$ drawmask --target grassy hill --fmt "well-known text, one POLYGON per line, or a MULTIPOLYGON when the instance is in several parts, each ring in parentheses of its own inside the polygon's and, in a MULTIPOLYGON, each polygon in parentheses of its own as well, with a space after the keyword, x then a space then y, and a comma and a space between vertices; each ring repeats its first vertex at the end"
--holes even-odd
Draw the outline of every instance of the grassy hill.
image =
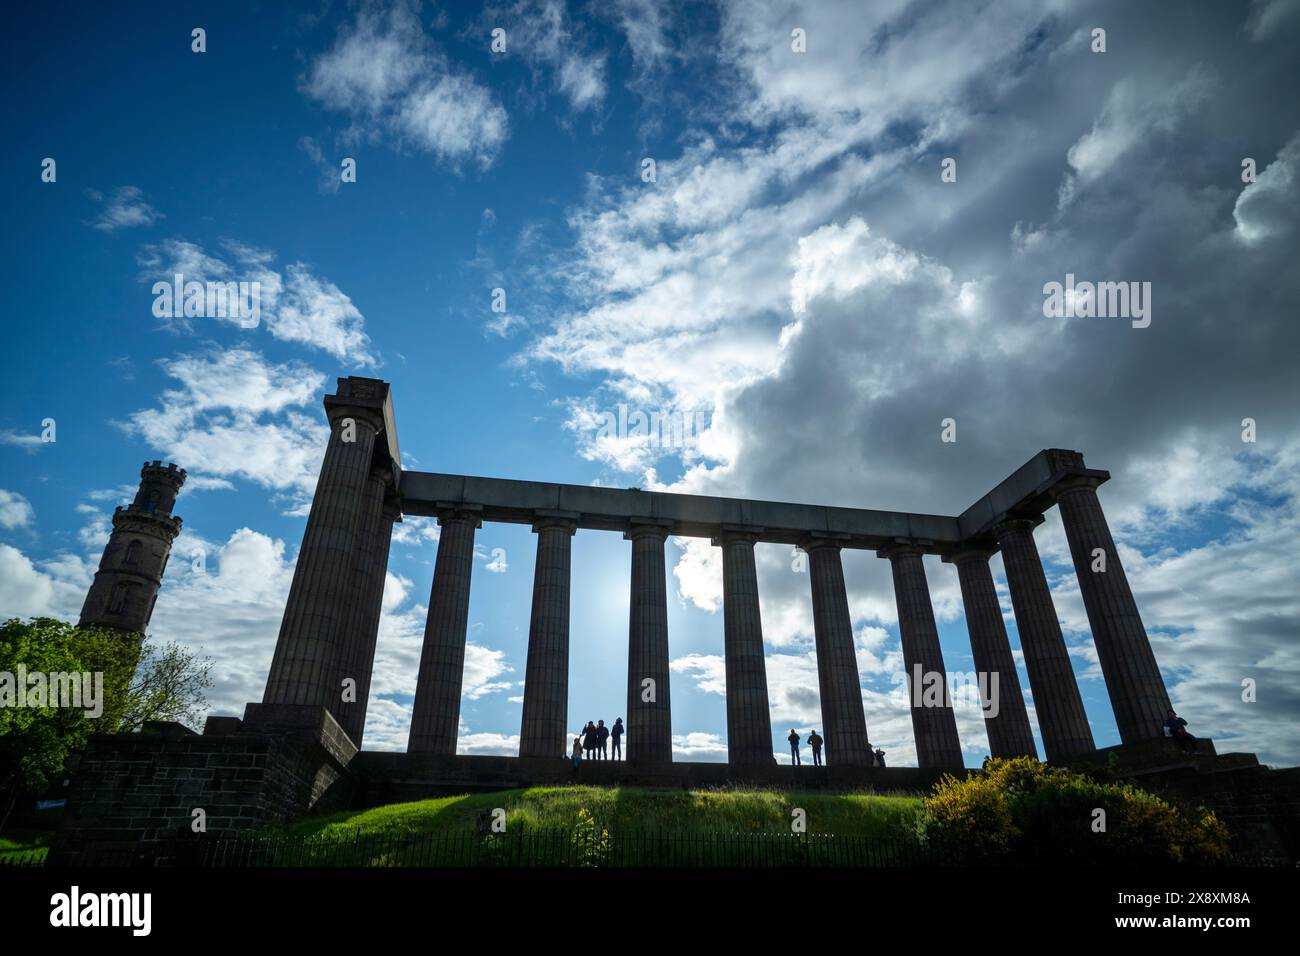
POLYGON ((349 835, 475 832, 480 816, 503 807, 508 829, 572 828, 585 809, 600 826, 616 832, 665 830, 686 834, 729 832, 790 832, 793 808, 805 810, 808 832, 873 837, 895 837, 904 835, 921 806, 921 797, 908 794, 781 792, 758 790, 662 790, 627 787, 564 786, 517 789, 412 802, 304 819, 274 831, 282 836, 340 838, 349 835))

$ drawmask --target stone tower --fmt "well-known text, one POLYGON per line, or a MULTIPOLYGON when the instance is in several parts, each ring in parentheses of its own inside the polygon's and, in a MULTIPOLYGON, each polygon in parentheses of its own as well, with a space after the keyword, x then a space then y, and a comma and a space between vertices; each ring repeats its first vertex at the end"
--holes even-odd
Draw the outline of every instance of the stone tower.
POLYGON ((160 460, 143 464, 139 488, 134 500, 127 508, 117 507, 113 517, 113 529, 81 612, 79 626, 98 626, 143 633, 148 625, 173 542, 180 530, 183 520, 171 513, 177 496, 186 478, 186 471, 173 464, 163 465, 160 460))

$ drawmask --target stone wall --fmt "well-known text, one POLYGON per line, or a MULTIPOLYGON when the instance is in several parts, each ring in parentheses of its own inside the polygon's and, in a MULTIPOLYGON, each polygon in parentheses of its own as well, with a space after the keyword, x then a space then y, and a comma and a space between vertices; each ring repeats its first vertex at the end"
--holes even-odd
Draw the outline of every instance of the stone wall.
POLYGON ((322 707, 311 721, 290 722, 278 709, 265 714, 267 721, 216 719, 201 736, 178 724, 156 725, 139 734, 98 735, 92 738, 72 773, 67 812, 50 853, 50 865, 100 861, 160 865, 176 862, 176 843, 192 842, 194 810, 200 807, 206 815, 206 834, 217 836, 315 812, 344 809, 352 803, 353 780, 346 767, 356 750, 322 707))

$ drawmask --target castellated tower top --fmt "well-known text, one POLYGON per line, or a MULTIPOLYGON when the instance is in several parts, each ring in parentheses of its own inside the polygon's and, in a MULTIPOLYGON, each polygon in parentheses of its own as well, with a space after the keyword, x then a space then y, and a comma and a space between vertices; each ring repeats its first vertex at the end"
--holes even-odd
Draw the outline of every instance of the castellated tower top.
POLYGON ((187 472, 173 463, 164 464, 159 460, 151 462, 145 462, 140 473, 141 481, 134 500, 127 510, 133 512, 151 514, 161 517, 170 517, 176 498, 187 477, 187 472))

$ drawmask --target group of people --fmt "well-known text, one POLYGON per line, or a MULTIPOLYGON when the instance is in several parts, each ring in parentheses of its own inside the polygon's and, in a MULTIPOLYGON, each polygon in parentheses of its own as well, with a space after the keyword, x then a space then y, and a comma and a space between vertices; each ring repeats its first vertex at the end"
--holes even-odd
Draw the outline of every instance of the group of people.
POLYGON ((575 771, 579 766, 585 753, 587 759, 603 760, 610 759, 607 753, 608 744, 612 741, 612 759, 618 760, 622 758, 621 739, 625 731, 621 717, 616 719, 612 728, 606 726, 603 719, 594 723, 589 721, 581 733, 574 738, 571 754, 575 771))
MULTIPOLYGON (((814 727, 806 740, 812 751, 814 766, 823 766, 822 751, 824 741, 814 727)), ((801 738, 796 730, 792 728, 787 739, 790 743, 793 766, 801 766, 800 748, 801 738)), ((885 750, 878 748, 873 748, 868 741, 866 750, 874 756, 872 766, 885 768, 885 750)))
MULTIPOLYGON (((607 753, 607 745, 612 740, 612 759, 618 760, 622 758, 621 739, 625 731, 621 716, 615 722, 612 728, 606 727, 604 720, 589 721, 579 736, 574 737, 572 748, 572 760, 575 771, 579 766, 585 754, 587 759, 604 760, 610 758, 607 753)), ((1163 729, 1185 749, 1193 753, 1197 751, 1196 739, 1186 730, 1187 722, 1170 709, 1163 729)), ((814 727, 806 740, 811 749, 814 766, 823 766, 822 751, 824 741, 814 727)), ((801 766, 800 746, 802 739, 795 729, 791 728, 788 738, 791 747, 792 765, 801 766)), ((885 751, 879 747, 873 749, 869 741, 866 748, 873 756, 873 767, 886 767, 885 751)))

